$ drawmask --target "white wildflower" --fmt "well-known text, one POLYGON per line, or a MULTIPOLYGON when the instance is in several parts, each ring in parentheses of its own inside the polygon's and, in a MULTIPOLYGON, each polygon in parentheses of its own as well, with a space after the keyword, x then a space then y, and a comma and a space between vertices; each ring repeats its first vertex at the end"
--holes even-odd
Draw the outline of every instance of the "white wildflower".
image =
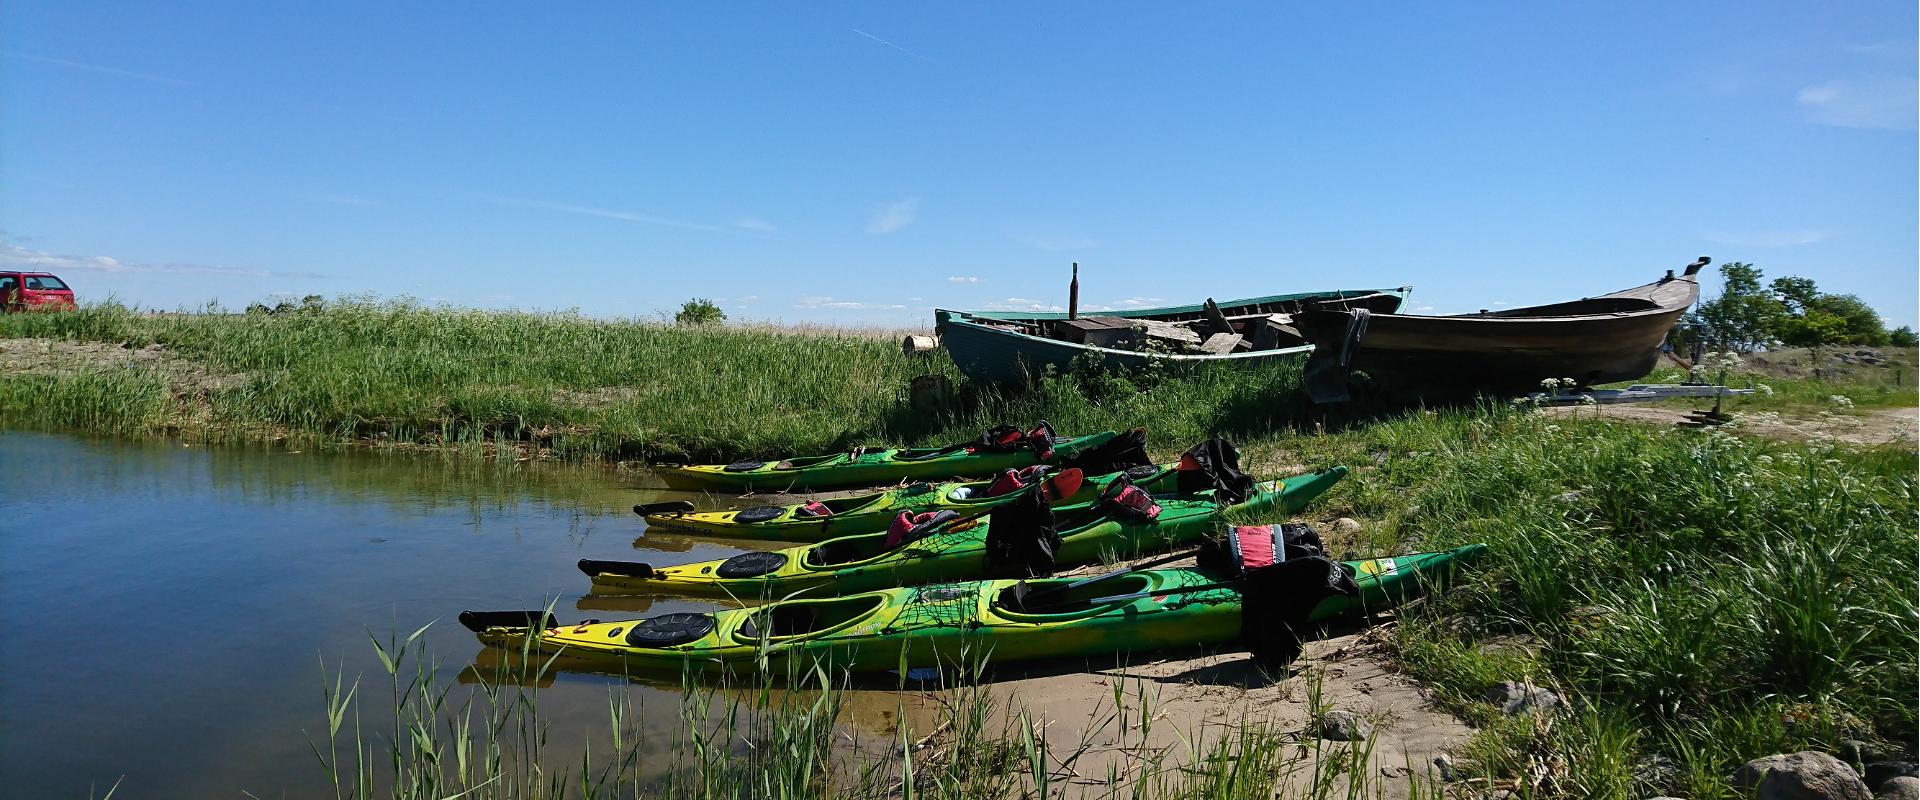
POLYGON ((1590 394, 1586 394, 1582 393, 1579 397, 1580 404, 1590 406, 1597 405, 1597 400, 1590 394))
POLYGON ((1763 396, 1773 396, 1774 390, 1770 385, 1764 384, 1755 384, 1753 388, 1756 394, 1763 396))
POLYGON ((1555 378, 1547 378, 1540 381, 1540 386, 1550 393, 1556 391, 1561 384, 1559 379, 1555 378))
POLYGON ((1845 409, 1850 409, 1854 407, 1854 403, 1851 398, 1845 395, 1836 394, 1829 397, 1828 402, 1837 407, 1845 409))

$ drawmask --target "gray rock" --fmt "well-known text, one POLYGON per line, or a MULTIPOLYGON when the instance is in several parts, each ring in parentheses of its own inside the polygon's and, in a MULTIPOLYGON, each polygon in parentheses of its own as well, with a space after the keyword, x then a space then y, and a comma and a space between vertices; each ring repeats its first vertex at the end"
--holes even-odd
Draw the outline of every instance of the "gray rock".
POLYGON ((1879 791, 1875 796, 1876 800, 1920 800, 1920 778, 1909 776, 1898 776, 1890 779, 1880 786, 1879 791))
POLYGON ((1335 710, 1327 713, 1320 721, 1319 734, 1321 738, 1334 741, 1361 741, 1373 735, 1374 727, 1372 723, 1354 712, 1341 710, 1335 710))
POLYGON ((1489 688, 1484 695, 1485 700, 1498 706, 1506 715, 1515 715, 1539 710, 1549 712, 1556 710, 1564 705, 1562 698, 1552 690, 1530 684, 1511 681, 1506 681, 1489 688))
POLYGON ((1753 760, 1735 770, 1731 779, 1739 790, 1753 793, 1757 800, 1872 800, 1866 784, 1849 765, 1832 755, 1813 751, 1775 755, 1753 760))
POLYGON ((1348 517, 1341 517, 1334 520, 1332 524, 1333 529, 1337 532, 1344 533, 1357 533, 1362 530, 1362 525, 1357 521, 1348 517))
POLYGON ((1883 791, 1886 782, 1902 777, 1920 777, 1920 773, 1915 762, 1907 761, 1871 761, 1864 765, 1864 775, 1866 784, 1876 791, 1883 791))

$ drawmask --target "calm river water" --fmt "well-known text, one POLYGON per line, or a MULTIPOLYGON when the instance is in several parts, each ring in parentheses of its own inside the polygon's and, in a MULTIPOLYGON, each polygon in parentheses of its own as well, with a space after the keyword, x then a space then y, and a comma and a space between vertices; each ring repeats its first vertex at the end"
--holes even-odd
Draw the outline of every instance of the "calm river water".
MULTIPOLYGON (((437 458, 138 442, 15 431, 0 433, 0 656, 0 777, 11 797, 86 797, 122 780, 118 797, 317 796, 325 779, 301 732, 325 733, 319 660, 341 662, 381 699, 386 682, 367 635, 404 634, 437 618, 426 636, 447 680, 471 663, 480 646, 453 618, 463 609, 541 608, 555 599, 563 621, 588 616, 574 607, 588 586, 574 562, 586 558, 680 561, 724 557, 738 548, 681 536, 648 536, 630 506, 676 496, 631 486, 608 470, 536 464, 500 465, 437 458)), ((586 731, 604 729, 610 678, 565 673, 540 698, 560 749, 586 731)), ((676 700, 664 690, 632 686, 656 731, 677 731, 676 700)), ((668 600, 654 603, 647 613, 710 608, 703 604, 668 600)), ((370 698, 361 715, 376 726, 387 712, 370 698)))

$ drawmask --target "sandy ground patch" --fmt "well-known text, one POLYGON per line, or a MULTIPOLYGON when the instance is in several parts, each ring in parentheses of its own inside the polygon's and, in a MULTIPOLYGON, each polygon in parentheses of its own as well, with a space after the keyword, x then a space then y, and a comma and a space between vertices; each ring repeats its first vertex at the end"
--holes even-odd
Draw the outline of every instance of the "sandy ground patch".
MULTIPOLYGON (((1790 440, 1830 439, 1864 445, 1902 444, 1913 446, 1916 442, 1916 430, 1920 428, 1920 408, 1882 408, 1843 413, 1793 413, 1741 412, 1739 421, 1730 429, 1741 433, 1790 440)), ((1617 405, 1548 407, 1543 412, 1565 416, 1593 417, 1653 425, 1674 426, 1685 420, 1694 409, 1688 406, 1660 405, 1615 404, 1617 405)))
POLYGON ((148 370, 165 377, 179 394, 235 387, 246 382, 246 375, 219 373, 196 361, 174 355, 161 343, 136 347, 130 344, 27 338, 0 339, 0 371, 9 374, 47 375, 92 370, 140 369, 148 370))

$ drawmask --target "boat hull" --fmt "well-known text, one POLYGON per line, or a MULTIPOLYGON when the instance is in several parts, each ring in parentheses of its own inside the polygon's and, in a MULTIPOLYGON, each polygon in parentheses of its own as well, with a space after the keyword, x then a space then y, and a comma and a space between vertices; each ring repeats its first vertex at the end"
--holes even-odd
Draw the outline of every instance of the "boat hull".
MULTIPOLYGON (((940 340, 961 372, 975 382, 1012 387, 1023 386, 1050 370, 1060 373, 1079 359, 1112 370, 1224 368, 1254 368, 1298 361, 1312 351, 1311 345, 1216 355, 1154 353, 1078 344, 1000 327, 994 323, 1046 323, 1068 318, 1062 313, 1031 313, 967 312, 936 309, 936 327, 940 340)), ((1232 300, 1218 304, 1225 314, 1260 313, 1293 313, 1311 304, 1356 300, 1377 308, 1397 308, 1409 290, 1403 288, 1389 291, 1351 290, 1294 294, 1232 300)), ((1142 309, 1123 313, 1102 312, 1102 316, 1174 321, 1198 319, 1204 313, 1202 305, 1142 309)))
POLYGON ((1569 379, 1583 386, 1638 379, 1652 372, 1660 357, 1660 348, 1671 328, 1699 296, 1692 266, 1688 273, 1612 294, 1561 304, 1460 316, 1357 315, 1339 311, 1310 311, 1294 317, 1302 334, 1317 346, 1306 367, 1308 389, 1317 403, 1347 400, 1349 381, 1357 371, 1373 389, 1437 399, 1539 390, 1543 379, 1569 379))

